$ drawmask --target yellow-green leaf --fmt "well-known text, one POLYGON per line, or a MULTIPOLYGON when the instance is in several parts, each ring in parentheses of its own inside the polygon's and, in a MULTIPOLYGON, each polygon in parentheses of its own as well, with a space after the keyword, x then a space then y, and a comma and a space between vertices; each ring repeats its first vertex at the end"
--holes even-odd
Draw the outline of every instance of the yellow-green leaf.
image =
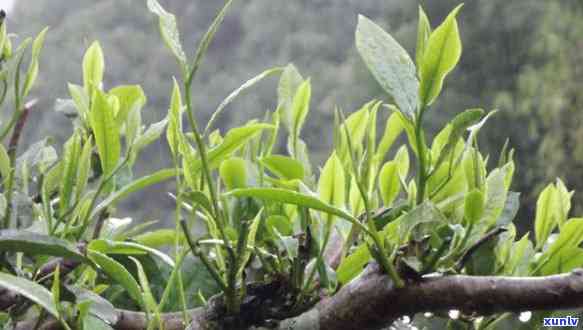
POLYGON ((103 79, 104 67, 104 59, 102 50, 100 45, 98 41, 94 41, 88 49, 85 54, 83 60, 83 79, 85 91, 88 93, 94 88, 99 88, 101 84, 103 79))
POLYGON ((462 48, 456 16, 461 8, 461 4, 453 10, 447 17, 442 24, 433 31, 430 36, 423 54, 420 67, 420 87, 419 95, 422 105, 427 106, 431 104, 437 97, 441 91, 444 79, 449 72, 456 66, 461 56, 462 48))
POLYGON ((429 20, 423 9, 420 4, 418 11, 419 11, 418 24, 417 36, 416 53, 416 61, 417 67, 420 67, 427 44, 427 42, 431 34, 431 28, 429 20))
POLYGON ((120 157, 121 147, 119 129, 114 116, 114 109, 107 97, 102 91, 96 90, 92 99, 92 105, 90 114, 91 124, 100 159, 103 172, 107 177, 116 167, 120 157))
POLYGON ((389 161, 383 165, 379 173, 379 186, 384 205, 388 206, 391 205, 399 193, 401 186, 399 178, 398 164, 394 161, 389 161))
POLYGON ((230 190, 238 188, 245 188, 247 185, 247 175, 246 164, 245 160, 239 157, 233 157, 222 162, 219 169, 219 173, 222 180, 227 190, 230 190))

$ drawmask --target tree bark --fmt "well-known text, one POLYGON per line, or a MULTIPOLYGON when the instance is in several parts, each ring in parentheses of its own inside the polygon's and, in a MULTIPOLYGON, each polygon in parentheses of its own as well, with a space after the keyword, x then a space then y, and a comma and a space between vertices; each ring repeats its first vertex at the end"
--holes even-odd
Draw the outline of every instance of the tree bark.
MULTIPOLYGON (((408 283, 404 288, 396 289, 386 275, 382 274, 376 264, 370 264, 363 274, 342 288, 332 296, 324 298, 311 309, 300 315, 280 322, 278 329, 296 330, 315 329, 324 330, 375 329, 386 326, 399 317, 428 311, 433 312, 446 311, 454 309, 469 313, 473 312, 484 315, 500 312, 514 312, 542 310, 556 310, 583 307, 583 268, 564 274, 541 277, 470 276, 462 275, 425 277, 417 283, 408 283)), ((192 322, 190 329, 221 329, 220 316, 215 303, 205 308, 196 308, 188 312, 192 322)), ((146 318, 144 313, 118 310, 119 316, 118 321, 112 325, 115 329, 126 330, 146 329, 146 318)), ((163 315, 166 330, 185 330, 181 313, 168 313, 163 315)), ((53 323, 51 327, 47 322, 43 330, 59 329, 59 324, 53 323)), ((24 323, 19 325, 19 329, 27 329, 24 323)))

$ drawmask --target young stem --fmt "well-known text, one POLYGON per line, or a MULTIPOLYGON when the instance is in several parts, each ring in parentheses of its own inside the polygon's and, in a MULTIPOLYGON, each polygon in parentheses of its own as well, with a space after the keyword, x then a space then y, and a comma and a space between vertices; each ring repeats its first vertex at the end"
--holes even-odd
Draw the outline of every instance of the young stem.
POLYGON ((425 107, 422 107, 417 117, 415 125, 415 133, 417 153, 418 158, 417 181, 417 189, 416 204, 418 205, 422 203, 424 199, 425 195, 425 189, 427 177, 425 159, 425 150, 424 137, 422 125, 423 121, 423 116, 425 111, 425 107))
MULTIPOLYGON (((191 86, 192 80, 189 76, 184 84, 187 115, 188 120, 194 135, 196 146, 201 159, 201 163, 203 171, 203 176, 206 180, 208 187, 214 215, 215 219, 224 242, 228 254, 231 267, 227 270, 229 273, 228 278, 231 279, 236 276, 237 268, 237 258, 229 239, 226 234, 225 227, 225 222, 221 212, 215 186, 208 162, 205 145, 199 130, 198 125, 193 113, 191 94, 191 86)), ((228 301, 227 305, 233 307, 229 309, 237 310, 236 306, 236 281, 229 280, 227 291, 225 289, 225 294, 228 301)))
MULTIPOLYGON (((403 287, 404 283, 391 262, 385 250, 383 242, 381 239, 375 224, 371 217, 371 212, 369 200, 366 188, 362 182, 356 165, 356 161, 354 157, 354 150, 348 129, 346 125, 344 125, 344 129, 347 141, 353 173, 356 177, 357 186, 365 207, 366 221, 369 236, 373 239, 374 244, 378 250, 380 258, 380 260, 377 260, 381 265, 383 269, 389 276, 397 288, 403 287)), ((339 111, 342 121, 346 124, 346 119, 342 111, 339 111)))

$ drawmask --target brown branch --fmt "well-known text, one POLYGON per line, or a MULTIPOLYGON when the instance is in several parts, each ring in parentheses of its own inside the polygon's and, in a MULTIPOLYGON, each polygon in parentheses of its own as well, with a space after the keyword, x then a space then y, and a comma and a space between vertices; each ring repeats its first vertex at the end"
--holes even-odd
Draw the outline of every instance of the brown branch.
MULTIPOLYGON (((311 328, 342 330, 355 329, 376 329, 387 325, 399 317, 428 311, 437 312, 456 309, 466 313, 477 313, 483 315, 501 312, 519 312, 527 310, 556 310, 583 307, 583 269, 574 270, 570 273, 541 277, 468 276, 464 275, 425 277, 421 282, 408 285, 399 289, 394 288, 389 278, 380 272, 377 265, 371 263, 362 275, 345 286, 334 295, 323 299, 312 309, 296 317, 280 322, 279 328, 289 330, 311 328)), ((223 310, 220 304, 210 303, 209 307, 193 309, 188 312, 193 322, 191 329, 220 329, 221 314, 223 310)), ((122 330, 146 329, 146 318, 143 313, 119 310, 119 319, 112 327, 122 330)), ((180 312, 163 314, 165 329, 170 330, 185 329, 180 312)), ((54 327, 46 327, 42 329, 58 329, 58 324, 54 323, 54 327)))

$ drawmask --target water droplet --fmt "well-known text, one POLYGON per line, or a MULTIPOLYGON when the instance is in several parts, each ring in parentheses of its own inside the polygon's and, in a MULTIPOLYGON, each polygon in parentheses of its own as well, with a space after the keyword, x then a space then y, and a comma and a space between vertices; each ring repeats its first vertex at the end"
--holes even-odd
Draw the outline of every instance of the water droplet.
POLYGON ((526 311, 519 314, 519 320, 524 323, 529 322, 532 316, 532 312, 530 311, 526 311))
POLYGON ((458 319, 460 315, 460 311, 458 310, 450 310, 448 314, 450 318, 454 320, 458 319))
POLYGON ((403 316, 402 321, 402 323, 407 324, 408 324, 412 321, 411 320, 409 316, 403 316))
POLYGON ((434 314, 430 312, 426 312, 425 314, 424 312, 424 317, 429 318, 433 317, 434 314))

